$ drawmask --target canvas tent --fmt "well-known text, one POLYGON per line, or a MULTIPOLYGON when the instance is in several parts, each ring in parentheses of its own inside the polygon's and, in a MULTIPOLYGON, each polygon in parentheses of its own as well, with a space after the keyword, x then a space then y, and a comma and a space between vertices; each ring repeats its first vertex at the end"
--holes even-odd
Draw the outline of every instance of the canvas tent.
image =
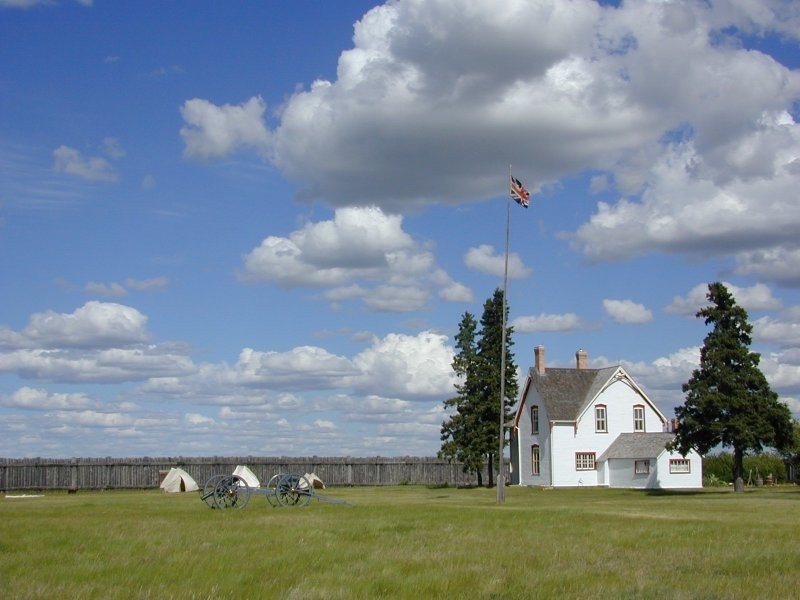
POLYGON ((260 488, 260 482, 257 476, 246 466, 242 465, 238 465, 234 470, 233 475, 239 476, 244 480, 248 487, 253 488, 260 488))
POLYGON ((304 477, 314 489, 325 489, 325 486, 322 480, 314 473, 305 473, 304 477))
POLYGON ((188 492, 199 490, 197 483, 188 473, 182 469, 173 467, 166 475, 160 485, 160 489, 165 492, 188 492))

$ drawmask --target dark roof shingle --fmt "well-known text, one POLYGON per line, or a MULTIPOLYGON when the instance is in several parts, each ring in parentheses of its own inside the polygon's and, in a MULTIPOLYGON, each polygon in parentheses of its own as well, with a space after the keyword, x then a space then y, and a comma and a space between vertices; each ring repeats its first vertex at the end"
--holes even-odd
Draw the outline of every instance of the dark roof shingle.
POLYGON ((538 390, 549 419, 555 421, 572 421, 576 420, 584 408, 600 391, 617 370, 618 366, 599 369, 582 369, 548 368, 543 376, 532 367, 531 376, 534 384, 538 390))
POLYGON ((611 459, 647 459, 656 458, 675 437, 675 433, 642 433, 621 433, 598 459, 600 461, 611 459))

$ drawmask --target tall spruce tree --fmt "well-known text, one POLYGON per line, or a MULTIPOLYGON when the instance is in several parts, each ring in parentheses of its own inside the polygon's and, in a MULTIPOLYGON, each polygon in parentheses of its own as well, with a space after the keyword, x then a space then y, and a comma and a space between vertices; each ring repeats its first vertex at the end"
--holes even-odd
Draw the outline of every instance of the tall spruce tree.
POLYGON ((686 398, 685 403, 675 409, 678 426, 673 446, 683 453, 694 447, 703 455, 716 446, 732 447, 734 460, 734 476, 737 492, 743 489, 743 458, 748 451, 759 452, 766 446, 783 450, 792 444, 793 422, 789 409, 771 389, 764 375, 759 368, 760 355, 750 351, 752 326, 748 321, 747 312, 737 304, 734 298, 721 282, 709 284, 707 298, 712 304, 700 310, 695 316, 705 318, 705 325, 714 325, 701 348, 700 365, 683 388, 686 398))
MULTIPOLYGON (((477 473, 478 485, 483 485, 482 476, 483 465, 488 461, 489 482, 494 481, 493 472, 498 458, 500 417, 500 377, 503 327, 503 292, 498 288, 492 297, 485 302, 480 331, 476 339, 477 322, 469 312, 463 315, 456 338, 456 355, 452 365, 461 382, 456 385, 457 396, 444 401, 445 408, 449 411, 455 410, 451 418, 443 423, 441 431, 442 447, 438 456, 463 462, 465 472, 473 471, 477 473)), ((510 349, 513 344, 511 337, 512 328, 506 327, 505 397, 503 423, 512 417, 511 408, 516 400, 518 389, 516 369, 510 349)))
MULTIPOLYGON (((481 321, 481 338, 478 343, 478 352, 482 386, 478 410, 479 414, 481 448, 488 459, 488 473, 490 482, 495 481, 493 470, 495 466, 500 467, 497 452, 499 447, 500 405, 500 387, 503 328, 503 291, 498 287, 491 298, 486 300, 481 321)), ((513 343, 511 335, 514 328, 506 327, 505 336, 505 378, 502 422, 506 424, 512 417, 511 408, 515 402, 518 392, 517 371, 511 350, 513 343)), ((506 318, 509 313, 506 306, 506 318)), ((504 437, 503 446, 507 445, 504 437)))
POLYGON ((477 322, 471 313, 465 312, 462 317, 456 337, 456 352, 452 364, 453 369, 460 381, 455 386, 457 395, 444 401, 445 409, 449 412, 455 410, 450 419, 444 422, 441 429, 442 446, 438 454, 440 458, 454 459, 462 463, 464 472, 476 472, 478 480, 478 485, 482 485, 483 456, 476 438, 474 422, 474 407, 477 403, 478 375, 478 361, 476 336, 477 322))

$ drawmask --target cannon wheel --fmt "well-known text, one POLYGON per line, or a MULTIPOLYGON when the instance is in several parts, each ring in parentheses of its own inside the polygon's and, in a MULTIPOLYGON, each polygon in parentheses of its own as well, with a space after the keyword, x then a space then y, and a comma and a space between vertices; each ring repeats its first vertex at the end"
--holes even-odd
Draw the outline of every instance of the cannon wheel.
POLYGON ((242 509, 246 507, 250 498, 250 489, 246 482, 242 477, 235 475, 225 475, 217 481, 213 495, 217 508, 222 509, 233 508, 242 509))
POLYGON ((221 480, 227 478, 227 475, 216 474, 209 478, 204 485, 201 494, 201 498, 209 507, 213 509, 217 507, 215 498, 217 485, 221 480))
POLYGON ((279 503, 284 507, 291 506, 306 506, 310 500, 313 490, 308 480, 303 476, 299 476, 288 474, 279 477, 277 485, 276 496, 279 503))
POLYGON ((285 476, 284 474, 275 474, 269 481, 266 487, 267 491, 266 496, 267 500, 272 507, 282 506, 278 499, 278 483, 281 478, 285 476))

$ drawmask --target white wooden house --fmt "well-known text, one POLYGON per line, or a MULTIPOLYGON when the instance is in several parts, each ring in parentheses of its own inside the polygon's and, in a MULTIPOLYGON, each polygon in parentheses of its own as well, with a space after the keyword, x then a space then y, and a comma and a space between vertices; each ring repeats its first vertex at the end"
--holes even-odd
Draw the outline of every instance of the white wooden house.
POLYGON ((588 369, 588 355, 581 349, 576 354, 576 368, 546 368, 544 348, 538 345, 535 349, 535 363, 525 381, 511 431, 511 482, 520 485, 564 487, 569 486, 599 486, 637 488, 702 488, 702 459, 695 450, 684 456, 665 448, 674 436, 670 431, 669 422, 628 373, 620 365, 597 369, 588 369))

